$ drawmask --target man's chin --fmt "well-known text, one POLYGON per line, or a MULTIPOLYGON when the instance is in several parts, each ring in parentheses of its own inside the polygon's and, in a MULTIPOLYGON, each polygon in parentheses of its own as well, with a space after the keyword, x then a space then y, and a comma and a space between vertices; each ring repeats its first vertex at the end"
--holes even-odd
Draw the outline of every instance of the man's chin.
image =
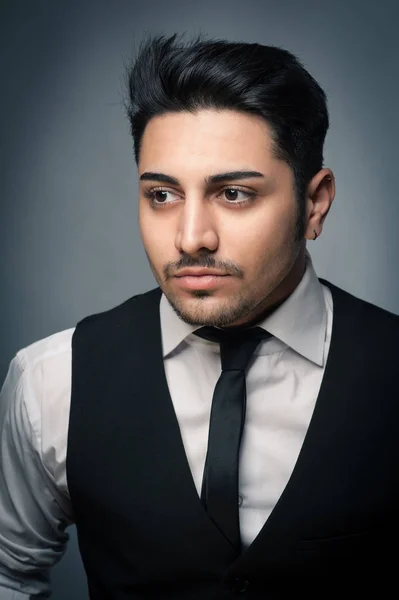
POLYGON ((191 294, 191 298, 181 299, 171 298, 167 296, 168 300, 174 311, 178 315, 180 319, 190 325, 199 325, 197 326, 213 325, 219 321, 225 310, 216 299, 212 297, 212 294, 207 291, 201 291, 197 290, 191 294))
POLYGON ((206 326, 225 327, 234 326, 238 320, 245 320, 252 307, 244 301, 235 305, 219 298, 207 292, 207 296, 197 296, 185 299, 167 296, 168 300, 174 311, 182 321, 193 326, 206 326))

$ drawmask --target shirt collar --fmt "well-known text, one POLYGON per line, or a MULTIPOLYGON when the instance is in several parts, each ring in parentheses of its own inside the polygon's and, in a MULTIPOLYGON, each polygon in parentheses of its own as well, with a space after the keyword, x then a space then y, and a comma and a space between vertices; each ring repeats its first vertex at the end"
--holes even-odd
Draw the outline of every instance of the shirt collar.
MULTIPOLYGON (((268 331, 275 337, 306 358, 320 366, 324 365, 324 345, 327 323, 327 313, 322 286, 313 267, 310 255, 306 253, 306 269, 301 281, 292 293, 276 310, 256 325, 268 331)), ((174 311, 164 294, 162 294, 160 304, 160 316, 164 359, 169 354, 189 335, 199 327, 183 322, 174 311)))

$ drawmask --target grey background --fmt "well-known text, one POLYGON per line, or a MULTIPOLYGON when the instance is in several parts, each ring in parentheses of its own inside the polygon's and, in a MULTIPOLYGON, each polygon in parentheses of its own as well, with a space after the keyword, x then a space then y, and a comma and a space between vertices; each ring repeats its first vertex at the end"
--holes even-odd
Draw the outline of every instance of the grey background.
MULTIPOLYGON (((399 2, 387 1, 336 0, 332 3, 311 0, 217 1, 202 0, 196 4, 168 1, 88 0, 74 1, 14 0, 1 3, 0 44, 1 91, 0 96, 0 247, 1 251, 0 374, 3 379, 9 362, 18 348, 72 325, 88 314, 112 307, 134 294, 155 286, 141 243, 136 216, 137 179, 129 131, 122 104, 124 66, 145 32, 202 32, 215 37, 280 45, 296 53, 328 93, 331 122, 324 160, 337 176, 337 196, 320 239, 309 246, 318 274, 361 297, 394 312, 399 312, 397 162, 398 116, 399 2)), ((88 597, 73 527, 68 552, 53 572, 54 600, 82 599, 88 597)))

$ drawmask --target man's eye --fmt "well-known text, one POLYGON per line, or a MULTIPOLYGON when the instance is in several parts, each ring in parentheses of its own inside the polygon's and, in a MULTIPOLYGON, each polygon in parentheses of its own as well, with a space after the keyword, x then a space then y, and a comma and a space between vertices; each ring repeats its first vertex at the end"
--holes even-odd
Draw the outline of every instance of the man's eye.
POLYGON ((152 193, 152 195, 153 199, 158 202, 163 203, 167 201, 169 192, 162 190, 157 190, 152 193))
POLYGON ((243 202, 248 200, 256 194, 245 190, 241 190, 236 188, 225 188, 222 193, 225 199, 229 202, 243 202))
POLYGON ((157 205, 168 204, 173 198, 173 193, 167 190, 159 189, 150 190, 144 194, 147 198, 149 198, 152 203, 157 205))

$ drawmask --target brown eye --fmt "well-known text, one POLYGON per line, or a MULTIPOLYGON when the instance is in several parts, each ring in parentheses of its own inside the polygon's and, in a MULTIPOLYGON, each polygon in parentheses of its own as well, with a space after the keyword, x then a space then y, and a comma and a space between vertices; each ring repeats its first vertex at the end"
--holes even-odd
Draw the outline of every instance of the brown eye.
POLYGON ((243 206, 250 201, 255 199, 256 195, 255 193, 237 188, 225 188, 222 192, 222 197, 226 202, 231 204, 243 206))
POLYGON ((237 197, 239 193, 239 190, 233 188, 229 189, 231 188, 225 190, 226 199, 230 201, 234 201, 237 200, 237 197))
POLYGON ((159 207, 168 206, 174 204, 180 197, 174 192, 166 189, 160 188, 154 188, 144 192, 144 196, 149 199, 150 203, 153 207, 159 207))
POLYGON ((167 199, 167 196, 168 192, 166 191, 161 190, 157 190, 153 192, 154 201, 155 200, 160 203, 164 203, 167 199))

